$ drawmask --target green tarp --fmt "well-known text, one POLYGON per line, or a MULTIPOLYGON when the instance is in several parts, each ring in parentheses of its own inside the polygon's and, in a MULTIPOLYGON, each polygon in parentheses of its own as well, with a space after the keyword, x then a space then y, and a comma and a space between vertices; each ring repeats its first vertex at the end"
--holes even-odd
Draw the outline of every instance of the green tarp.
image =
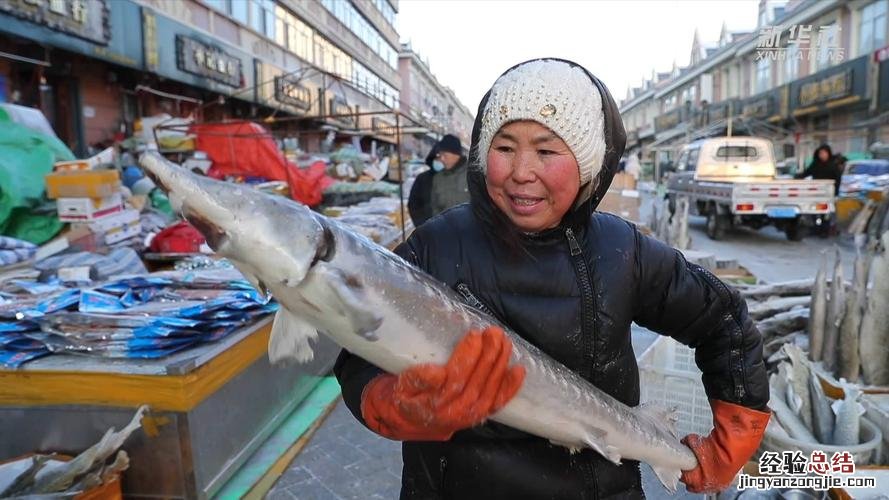
POLYGON ((41 244, 49 240, 61 230, 62 226, 54 211, 46 209, 44 194, 45 186, 45 176, 51 172, 56 161, 75 160, 74 154, 59 139, 42 134, 19 124, 4 120, 0 116, 0 234, 22 239, 37 244, 41 244))

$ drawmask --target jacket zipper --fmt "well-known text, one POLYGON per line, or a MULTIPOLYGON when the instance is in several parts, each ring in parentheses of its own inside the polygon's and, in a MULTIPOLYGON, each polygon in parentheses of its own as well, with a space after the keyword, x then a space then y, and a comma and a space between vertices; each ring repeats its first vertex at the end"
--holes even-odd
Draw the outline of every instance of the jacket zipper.
MULTIPOLYGON (((743 369, 743 356, 741 351, 743 344, 743 329, 741 324, 734 316, 731 310, 723 318, 724 321, 735 326, 731 331, 730 338, 730 365, 732 376, 736 401, 741 401, 746 395, 746 386, 745 373, 743 369)), ((700 266, 694 266, 717 291, 723 298, 727 298, 731 306, 731 293, 727 286, 706 269, 700 266)))
POLYGON ((582 326, 583 352, 589 354, 589 361, 585 369, 587 378, 592 381, 595 362, 595 345, 593 341, 595 330, 594 320, 595 300, 591 279, 581 248, 572 229, 568 228, 565 233, 568 241, 570 252, 575 270, 578 277, 582 296, 581 318, 582 326))
MULTIPOLYGON (((595 297, 588 268, 583 255, 582 249, 575 236, 573 231, 570 227, 565 230, 573 265, 579 281, 582 296, 581 317, 581 334, 583 345, 583 352, 589 356, 589 360, 585 368, 587 379, 592 381, 594 373, 595 361, 595 345, 593 337, 595 330, 594 318, 595 304, 595 297)), ((584 471, 585 478, 592 484, 592 498, 598 498, 598 482, 594 463, 579 456, 578 461, 584 471)))
POLYGON ((498 319, 496 315, 472 293, 471 289, 465 283, 458 283, 455 288, 463 298, 466 304, 483 312, 492 318, 498 319))

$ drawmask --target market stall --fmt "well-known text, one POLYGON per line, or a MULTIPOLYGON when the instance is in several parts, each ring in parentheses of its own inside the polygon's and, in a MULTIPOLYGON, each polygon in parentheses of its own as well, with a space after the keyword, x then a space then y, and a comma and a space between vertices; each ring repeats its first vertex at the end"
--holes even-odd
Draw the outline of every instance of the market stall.
POLYGON ((413 228, 405 209, 405 194, 397 146, 364 151, 360 141, 347 139, 321 153, 288 150, 286 143, 259 124, 244 121, 210 124, 162 117, 145 121, 142 132, 90 158, 78 160, 48 138, 38 158, 20 155, 38 174, 19 180, 14 161, 6 169, 12 179, 5 188, 28 181, 27 197, 12 200, 16 218, 0 211, 8 237, 0 237, 0 416, 9 430, 0 440, 0 463, 36 453, 63 453, 72 457, 98 443, 107 429, 125 427, 137 409, 147 404, 140 431, 132 432, 123 447, 130 460, 120 482, 124 496, 135 497, 207 498, 223 490, 279 429, 331 369, 339 348, 322 335, 314 346, 314 360, 306 365, 271 366, 266 354, 276 302, 256 291, 229 263, 214 256, 199 231, 177 217, 164 193, 136 166, 135 157, 144 149, 157 149, 189 169, 233 183, 233 189, 257 189, 273 195, 291 198, 347 225, 391 250, 408 236, 413 228))

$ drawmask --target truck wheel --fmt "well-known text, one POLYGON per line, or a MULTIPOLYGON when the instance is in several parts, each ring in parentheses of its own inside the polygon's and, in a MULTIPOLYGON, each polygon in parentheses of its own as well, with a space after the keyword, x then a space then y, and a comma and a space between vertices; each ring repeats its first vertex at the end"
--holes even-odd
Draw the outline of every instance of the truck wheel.
POLYGON ((716 214, 715 209, 708 212, 706 223, 706 233, 709 238, 713 240, 719 240, 724 239, 729 225, 728 218, 723 214, 716 214))
POLYGON ((799 220, 795 220, 790 222, 785 226, 784 231, 786 236, 789 241, 801 241, 804 236, 805 226, 801 224, 799 220))

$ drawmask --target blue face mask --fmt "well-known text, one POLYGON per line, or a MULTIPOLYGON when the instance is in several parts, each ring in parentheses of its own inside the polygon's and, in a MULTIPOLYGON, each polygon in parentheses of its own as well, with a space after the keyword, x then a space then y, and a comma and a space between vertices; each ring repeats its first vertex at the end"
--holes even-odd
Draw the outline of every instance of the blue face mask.
POLYGON ((432 168, 435 172, 439 172, 443 170, 445 167, 443 163, 439 160, 434 160, 432 163, 432 168))

